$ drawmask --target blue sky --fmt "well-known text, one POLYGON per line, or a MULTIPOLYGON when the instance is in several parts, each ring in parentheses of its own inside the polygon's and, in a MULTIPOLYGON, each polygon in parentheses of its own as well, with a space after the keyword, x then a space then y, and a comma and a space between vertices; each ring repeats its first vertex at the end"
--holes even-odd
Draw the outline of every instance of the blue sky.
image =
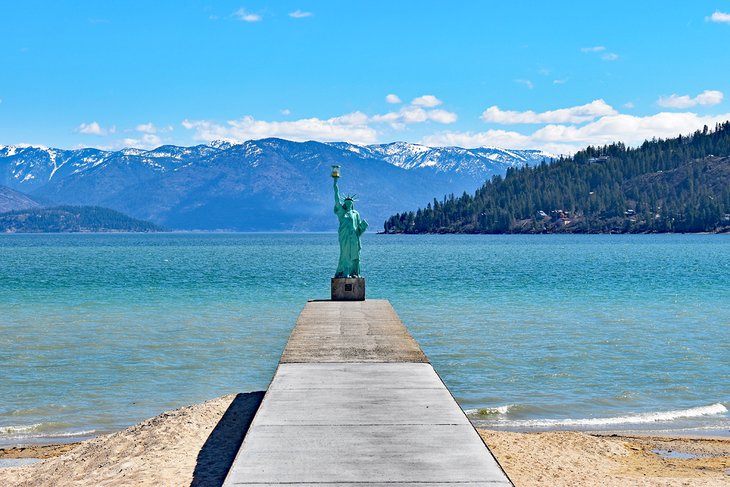
POLYGON ((149 148, 168 143, 188 145, 219 139, 237 141, 273 136, 297 140, 346 140, 361 144, 402 140, 432 145, 489 146, 544 149, 564 154, 586 145, 622 140, 633 145, 653 136, 668 137, 730 118, 730 0, 577 2, 487 1, 458 2, 400 1, 248 1, 122 2, 1 0, 0 57, 0 144, 37 144, 56 147, 149 148))

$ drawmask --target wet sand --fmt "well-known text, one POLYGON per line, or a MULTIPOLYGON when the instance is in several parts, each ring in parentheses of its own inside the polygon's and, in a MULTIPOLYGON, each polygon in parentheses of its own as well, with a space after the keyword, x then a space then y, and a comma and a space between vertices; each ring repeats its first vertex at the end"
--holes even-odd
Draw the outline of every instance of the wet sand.
MULTIPOLYGON (((222 397, 162 414, 119 432, 98 437, 81 443, 45 446, 31 445, 15 448, 0 448, 0 459, 43 458, 42 462, 20 467, 0 468, 0 486, 37 486, 58 485, 95 486, 220 485, 242 440, 245 431, 264 393, 256 392, 222 397)), ((702 438, 600 435, 560 431, 533 433, 516 433, 479 430, 483 437, 516 486, 622 486, 730 486, 730 438, 702 438), (661 455, 651 450, 662 450, 661 455)))
POLYGON ((726 472, 730 467, 730 438, 702 438, 647 436, 598 435, 569 431, 558 431, 534 433, 515 433, 480 430, 480 433, 516 486, 599 486, 603 487, 648 486, 730 486, 730 475, 726 472))
POLYGON ((68 452, 77 447, 81 443, 66 443, 68 444, 45 445, 34 445, 15 447, 8 447, 0 448, 0 459, 22 459, 27 458, 44 459, 56 457, 68 452))

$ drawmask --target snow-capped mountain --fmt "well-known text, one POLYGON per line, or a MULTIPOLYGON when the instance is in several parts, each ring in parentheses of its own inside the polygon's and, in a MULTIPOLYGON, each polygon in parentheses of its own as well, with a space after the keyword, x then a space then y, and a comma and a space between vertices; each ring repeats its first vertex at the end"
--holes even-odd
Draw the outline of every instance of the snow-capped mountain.
POLYGON ((325 230, 333 228, 330 164, 343 166, 342 191, 362 195, 358 206, 376 229, 393 212, 411 209, 448 194, 474 191, 493 175, 502 174, 510 167, 538 163, 552 156, 539 151, 509 150, 486 148, 430 147, 400 142, 389 144, 362 146, 345 143, 293 142, 280 139, 263 139, 236 144, 220 141, 189 147, 167 145, 151 150, 129 148, 117 151, 107 151, 91 148, 68 150, 34 146, 0 146, 0 184, 29 195, 33 200, 54 204, 100 205, 175 229, 288 230, 325 230))
POLYGON ((438 172, 449 172, 466 173, 478 178, 486 179, 492 175, 504 173, 509 167, 519 167, 526 164, 533 165, 554 159, 555 155, 539 150, 513 150, 487 147, 468 149, 453 146, 447 147, 433 147, 403 142, 362 146, 346 143, 332 143, 331 145, 363 155, 381 159, 406 170, 417 169, 428 169, 438 172))

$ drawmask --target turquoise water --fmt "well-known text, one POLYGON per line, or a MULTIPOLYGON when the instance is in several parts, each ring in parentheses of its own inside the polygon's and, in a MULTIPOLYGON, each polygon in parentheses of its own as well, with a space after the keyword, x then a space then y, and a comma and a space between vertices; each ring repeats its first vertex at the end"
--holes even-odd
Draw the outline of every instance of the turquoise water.
MULTIPOLYGON (((730 235, 478 236, 390 236, 366 234, 363 256, 369 298, 389 298, 463 408, 479 426, 521 430, 561 428, 682 430, 699 433, 730 434, 730 235)), ((335 234, 156 234, 148 235, 0 235, 0 442, 83 436, 119 429, 166 410, 233 392, 266 389, 297 315, 308 298, 328 298, 330 277, 338 258, 335 234)))

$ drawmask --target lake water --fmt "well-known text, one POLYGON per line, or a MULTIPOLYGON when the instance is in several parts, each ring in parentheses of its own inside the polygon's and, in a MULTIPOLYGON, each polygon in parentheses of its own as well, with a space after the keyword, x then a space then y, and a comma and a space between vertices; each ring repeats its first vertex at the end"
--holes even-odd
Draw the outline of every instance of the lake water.
MULTIPOLYGON (((463 408, 478 425, 506 429, 657 430, 730 435, 730 235, 396 236, 366 234, 362 259, 370 298, 388 298, 463 408)), ((0 443, 82 437, 123 428, 164 411, 229 393, 266 389, 296 318, 308 298, 327 298, 338 252, 335 234, 120 234, 112 235, 0 235, 0 443)))

